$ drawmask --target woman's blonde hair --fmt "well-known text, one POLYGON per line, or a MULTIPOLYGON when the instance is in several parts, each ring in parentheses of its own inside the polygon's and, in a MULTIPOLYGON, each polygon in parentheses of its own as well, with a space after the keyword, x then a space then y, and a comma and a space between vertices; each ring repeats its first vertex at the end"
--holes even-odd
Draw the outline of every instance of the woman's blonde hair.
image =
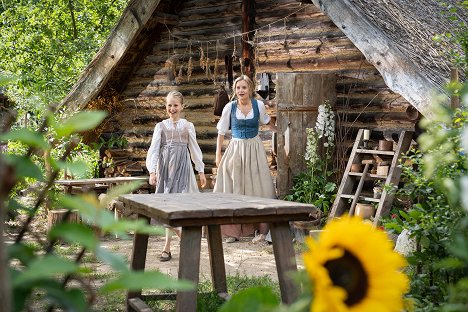
POLYGON ((166 100, 167 100, 171 97, 175 98, 179 100, 182 106, 184 103, 184 98, 182 94, 180 93, 182 92, 177 91, 173 90, 175 91, 170 91, 167 95, 166 100))
POLYGON ((236 93, 235 92, 237 83, 242 80, 247 82, 249 89, 250 92, 249 97, 253 97, 254 92, 255 88, 254 82, 246 75, 242 75, 240 76, 234 80, 233 87, 233 92, 232 97, 231 99, 235 98, 236 93))

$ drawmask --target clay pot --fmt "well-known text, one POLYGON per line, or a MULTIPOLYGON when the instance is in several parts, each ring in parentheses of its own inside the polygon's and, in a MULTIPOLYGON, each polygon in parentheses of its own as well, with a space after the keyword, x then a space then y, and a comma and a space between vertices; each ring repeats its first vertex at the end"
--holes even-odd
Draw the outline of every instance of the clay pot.
POLYGON ((383 151, 392 151, 393 149, 393 141, 381 140, 379 140, 379 143, 378 150, 383 151))
POLYGON ((357 203, 355 209, 355 215, 362 217, 364 219, 368 219, 374 216, 375 212, 375 209, 373 205, 371 204, 357 203))
POLYGON ((378 186, 373 188, 373 194, 374 198, 379 199, 380 199, 383 191, 383 188, 378 186))
POLYGON ((362 164, 352 164, 351 167, 350 172, 362 172, 363 169, 362 164))

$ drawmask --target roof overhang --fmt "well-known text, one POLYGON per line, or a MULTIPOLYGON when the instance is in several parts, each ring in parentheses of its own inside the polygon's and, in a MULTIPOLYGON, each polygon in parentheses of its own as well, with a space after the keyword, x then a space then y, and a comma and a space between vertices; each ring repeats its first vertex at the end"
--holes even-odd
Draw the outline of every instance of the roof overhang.
POLYGON ((101 48, 92 61, 81 74, 78 80, 69 93, 60 103, 60 107, 66 106, 68 110, 78 110, 83 108, 91 101, 96 98, 103 89, 114 71, 131 46, 133 42, 144 28, 146 24, 153 14, 161 0, 133 0, 124 11, 118 23, 111 33, 103 47, 101 48))
MULTIPOLYGON (((430 80, 423 76, 415 64, 399 50, 385 34, 381 30, 368 20, 369 19, 348 0, 336 0, 332 1, 314 0, 312 2, 331 19, 364 55, 369 63, 373 64, 383 77, 388 87, 393 91, 400 94, 410 103, 423 115, 428 118, 432 119, 434 113, 431 104, 438 88, 430 80)), ((445 95, 440 95, 443 101, 449 103, 449 98, 445 95)))

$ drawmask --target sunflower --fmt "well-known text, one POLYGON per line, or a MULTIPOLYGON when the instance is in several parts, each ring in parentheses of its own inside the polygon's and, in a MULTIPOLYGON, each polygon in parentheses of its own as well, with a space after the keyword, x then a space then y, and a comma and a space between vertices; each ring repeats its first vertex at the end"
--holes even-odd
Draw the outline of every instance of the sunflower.
POLYGON ((402 295, 408 290, 408 278, 400 271, 406 264, 405 259, 394 251, 391 243, 384 232, 376 229, 358 217, 345 217, 333 220, 327 224, 320 236, 318 242, 308 237, 307 242, 309 249, 304 255, 304 262, 308 276, 313 281, 313 301, 310 312, 361 311, 401 311, 403 307, 402 295))

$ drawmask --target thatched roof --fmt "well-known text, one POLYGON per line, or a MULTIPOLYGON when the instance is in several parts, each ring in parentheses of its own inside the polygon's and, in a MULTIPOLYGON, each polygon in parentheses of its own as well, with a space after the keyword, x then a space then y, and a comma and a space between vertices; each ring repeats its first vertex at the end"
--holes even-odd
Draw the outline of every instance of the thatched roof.
MULTIPOLYGON (((332 20, 353 42, 373 65, 379 70, 389 87, 394 91, 402 95, 420 111, 427 116, 431 115, 430 105, 433 89, 443 92, 443 86, 449 81, 451 62, 449 54, 451 50, 461 52, 459 47, 446 41, 438 42, 432 39, 437 35, 441 35, 455 29, 458 24, 450 20, 447 14, 447 7, 461 7, 459 0, 451 0, 445 1, 446 7, 437 0, 422 0, 418 1, 398 0, 356 0, 352 1, 344 0, 329 1, 313 0, 314 4, 320 7, 332 20)), ((468 23, 468 17, 464 9, 452 14, 461 22, 468 23)))

